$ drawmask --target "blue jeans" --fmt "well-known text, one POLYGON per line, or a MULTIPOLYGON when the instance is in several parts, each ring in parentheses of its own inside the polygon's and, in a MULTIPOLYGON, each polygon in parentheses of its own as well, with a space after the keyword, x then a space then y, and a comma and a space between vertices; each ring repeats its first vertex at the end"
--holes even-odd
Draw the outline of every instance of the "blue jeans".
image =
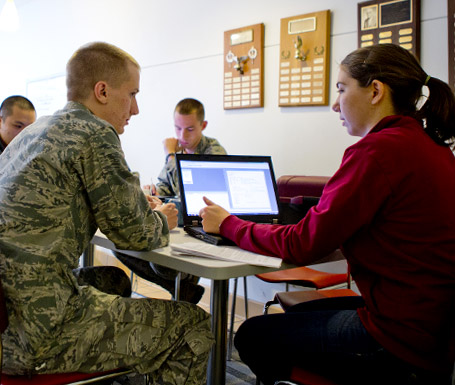
POLYGON ((379 384, 383 385, 400 384, 445 384, 445 378, 437 380, 437 374, 431 373, 431 382, 426 381, 426 374, 400 360, 389 353, 369 335, 358 317, 356 309, 364 305, 361 297, 341 297, 324 299, 304 303, 291 307, 285 314, 274 314, 250 318, 243 323, 236 334, 234 342, 241 358, 265 385, 273 385, 275 381, 289 379, 291 369, 296 366, 304 368, 323 375, 340 384, 379 384))

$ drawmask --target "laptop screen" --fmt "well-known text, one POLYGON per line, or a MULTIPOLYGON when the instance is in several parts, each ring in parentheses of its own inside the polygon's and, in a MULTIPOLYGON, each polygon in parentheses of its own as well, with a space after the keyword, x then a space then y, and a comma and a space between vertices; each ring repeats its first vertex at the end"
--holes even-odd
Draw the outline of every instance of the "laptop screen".
POLYGON ((206 206, 201 197, 205 196, 226 209, 231 213, 245 219, 268 222, 272 222, 272 218, 278 218, 279 208, 276 184, 271 159, 267 156, 210 155, 177 154, 176 160, 179 177, 181 199, 183 214, 192 217, 198 217, 200 209, 206 206))

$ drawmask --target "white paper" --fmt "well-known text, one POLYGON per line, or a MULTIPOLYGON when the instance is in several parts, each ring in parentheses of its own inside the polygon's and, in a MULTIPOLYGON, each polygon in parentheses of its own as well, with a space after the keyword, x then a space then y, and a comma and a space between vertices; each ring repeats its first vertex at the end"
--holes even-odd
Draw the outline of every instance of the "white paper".
POLYGON ((181 253, 181 255, 190 255, 223 260, 237 262, 241 262, 247 264, 280 268, 282 260, 279 258, 261 255, 240 249, 236 247, 217 246, 209 244, 197 242, 186 242, 188 243, 174 244, 170 244, 172 251, 175 252, 181 253))

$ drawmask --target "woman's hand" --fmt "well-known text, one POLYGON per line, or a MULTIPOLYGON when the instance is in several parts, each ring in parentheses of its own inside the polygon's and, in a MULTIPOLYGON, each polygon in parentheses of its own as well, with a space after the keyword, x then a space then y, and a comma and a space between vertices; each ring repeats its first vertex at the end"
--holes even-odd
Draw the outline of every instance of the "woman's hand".
POLYGON ((220 232, 219 228, 221 224, 230 214, 227 210, 216 204, 207 198, 203 196, 203 200, 208 205, 200 210, 199 214, 202 219, 203 228, 205 232, 219 234, 220 232))

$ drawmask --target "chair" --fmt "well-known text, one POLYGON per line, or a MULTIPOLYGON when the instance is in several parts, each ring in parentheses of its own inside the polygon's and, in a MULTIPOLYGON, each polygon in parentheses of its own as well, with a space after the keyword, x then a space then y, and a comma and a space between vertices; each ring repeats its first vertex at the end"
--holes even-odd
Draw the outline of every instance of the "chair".
POLYGON ((276 381, 274 385, 337 385, 336 383, 328 379, 323 377, 320 375, 298 367, 293 367, 291 374, 290 381, 276 381))
POLYGON ((132 370, 124 369, 122 370, 117 370, 93 373, 79 373, 47 374, 43 374, 28 376, 12 376, 4 374, 2 376, 1 385, 74 385, 93 384, 108 380, 108 379, 113 380, 119 376, 131 373, 132 370))
POLYGON ((276 303, 280 304, 280 305, 284 311, 291 307, 298 304, 302 303, 321 299, 326 298, 345 297, 352 296, 359 296, 356 292, 350 289, 329 289, 325 290, 316 290, 318 291, 310 290, 300 291, 282 292, 276 293, 275 296, 276 303))
MULTIPOLYGON (((343 273, 329 273, 317 270, 307 267, 299 267, 297 268, 255 275, 259 278, 267 282, 274 283, 286 283, 286 293, 289 289, 289 284, 291 284, 314 289, 319 291, 321 290, 334 289, 346 286, 349 290, 351 286, 351 280, 349 272, 343 273)), ((268 309, 271 305, 279 303, 276 294, 275 298, 264 305, 264 314, 267 314, 268 309)), ((338 250, 337 252, 341 254, 338 250)))
MULTIPOLYGON (((97 382, 115 378, 133 372, 129 369, 116 369, 110 371, 91 373, 69 373, 47 374, 43 374, 28 376, 24 375, 18 376, 7 375, 0 372, 0 385, 78 385, 95 383, 97 382)), ((8 325, 8 317, 5 298, 0 279, 0 370, 2 366, 3 352, 1 338, 2 333, 5 331, 8 325)))

